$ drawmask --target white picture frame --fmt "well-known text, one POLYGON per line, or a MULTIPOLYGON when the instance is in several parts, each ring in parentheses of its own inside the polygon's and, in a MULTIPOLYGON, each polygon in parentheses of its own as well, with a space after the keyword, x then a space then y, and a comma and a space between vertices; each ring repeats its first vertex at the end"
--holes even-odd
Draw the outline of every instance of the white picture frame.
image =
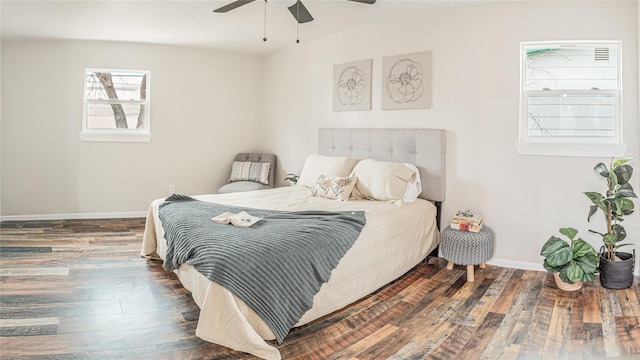
POLYGON ((334 65, 333 82, 333 111, 337 112, 344 111, 366 111, 371 110, 371 91, 372 69, 372 59, 366 59, 347 63, 334 65))
POLYGON ((426 109, 431 108, 431 71, 432 55, 431 51, 425 51, 416 53, 406 54, 387 57, 383 58, 382 68, 381 95, 382 110, 411 109, 426 109))

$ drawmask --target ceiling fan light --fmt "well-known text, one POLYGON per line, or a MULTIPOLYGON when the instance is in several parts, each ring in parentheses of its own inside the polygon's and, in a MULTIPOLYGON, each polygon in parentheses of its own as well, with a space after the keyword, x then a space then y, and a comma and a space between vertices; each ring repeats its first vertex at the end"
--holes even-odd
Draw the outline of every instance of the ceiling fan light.
POLYGON ((298 1, 296 0, 268 0, 269 3, 272 4, 279 6, 288 8, 289 7, 293 5, 298 1))

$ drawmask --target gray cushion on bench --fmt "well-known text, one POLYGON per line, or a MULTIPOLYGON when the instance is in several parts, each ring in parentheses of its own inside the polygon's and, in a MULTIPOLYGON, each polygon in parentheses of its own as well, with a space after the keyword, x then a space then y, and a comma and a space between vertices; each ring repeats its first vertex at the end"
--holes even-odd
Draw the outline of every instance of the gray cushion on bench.
POLYGON ((253 191, 258 190, 271 189, 271 186, 262 184, 257 182, 247 181, 238 181, 234 182, 228 183, 221 187, 218 191, 218 193, 229 193, 236 192, 253 191))
POLYGON ((230 182, 222 186, 218 191, 218 193, 226 193, 261 190, 273 188, 275 185, 275 175, 277 158, 275 154, 259 153, 238 153, 234 159, 234 161, 247 162, 265 162, 270 163, 268 181, 268 186, 257 182, 247 181, 240 181, 230 182))

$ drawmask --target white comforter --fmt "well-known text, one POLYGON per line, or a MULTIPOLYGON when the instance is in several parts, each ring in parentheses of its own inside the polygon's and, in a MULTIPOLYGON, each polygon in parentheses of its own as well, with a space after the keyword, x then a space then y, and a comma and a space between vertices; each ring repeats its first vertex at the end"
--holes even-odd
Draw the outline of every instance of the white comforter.
MULTIPOLYGON (((246 207, 293 211, 306 210, 324 210, 333 211, 364 210, 367 222, 355 244, 345 255, 333 271, 330 279, 315 296, 313 307, 305 313, 296 326, 303 325, 339 309, 369 294, 399 277, 418 263, 439 243, 439 233, 436 226, 436 209, 430 202, 420 199, 407 204, 362 200, 344 202, 308 196, 308 189, 299 186, 249 192, 195 196, 199 200, 246 207)), ((281 359, 279 351, 264 341, 275 339, 274 335, 262 320, 243 302, 226 289, 210 281, 191 266, 184 264, 176 272, 181 282, 191 293, 201 310, 196 335, 204 340, 258 356, 264 359, 281 359)), ((158 206, 165 199, 158 199, 149 206, 141 255, 147 257, 158 257, 164 259, 166 251, 166 242, 163 229, 157 213, 158 206)))

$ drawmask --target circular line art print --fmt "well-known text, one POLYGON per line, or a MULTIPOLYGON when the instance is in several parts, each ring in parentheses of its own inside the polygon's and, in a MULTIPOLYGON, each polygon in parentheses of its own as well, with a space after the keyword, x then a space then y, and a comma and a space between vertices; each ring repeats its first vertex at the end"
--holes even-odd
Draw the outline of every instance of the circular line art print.
POLYGON ((425 79, 423 68, 420 63, 407 58, 402 58, 392 65, 387 78, 387 92, 391 100, 396 103, 403 104, 417 101, 424 94, 424 88, 423 84, 425 79))
POLYGON ((382 63, 382 77, 380 85, 382 108, 384 110, 409 109, 426 109, 431 108, 431 97, 432 93, 431 82, 431 74, 432 54, 431 50, 422 52, 384 57, 382 63))
POLYGON ((371 109, 371 79, 372 59, 366 59, 340 64, 334 65, 333 74, 332 90, 333 94, 333 111, 366 111, 371 109))
POLYGON ((348 66, 340 73, 336 87, 336 91, 337 97, 340 103, 345 106, 352 106, 360 103, 365 99, 367 85, 364 70, 361 69, 355 66, 348 66))

